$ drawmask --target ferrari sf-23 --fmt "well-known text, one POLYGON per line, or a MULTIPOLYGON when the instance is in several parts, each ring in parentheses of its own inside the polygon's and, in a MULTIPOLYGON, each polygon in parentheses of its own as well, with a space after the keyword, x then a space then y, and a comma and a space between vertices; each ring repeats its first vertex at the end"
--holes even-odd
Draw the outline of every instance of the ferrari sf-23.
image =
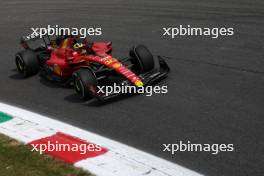
POLYGON ((64 85, 72 85, 77 93, 82 99, 91 98, 97 98, 100 100, 104 100, 121 95, 115 93, 105 96, 107 95, 98 92, 98 86, 109 85, 114 83, 118 85, 126 85, 139 87, 151 85, 165 77, 169 72, 169 68, 163 57, 159 56, 154 57, 148 49, 143 45, 134 46, 130 51, 128 57, 122 59, 118 59, 112 56, 112 42, 87 42, 87 40, 74 36, 46 36, 42 37, 29 35, 21 38, 20 42, 23 50, 16 53, 15 57, 15 61, 17 69, 24 77, 28 77, 40 73, 41 76, 51 81, 64 85))

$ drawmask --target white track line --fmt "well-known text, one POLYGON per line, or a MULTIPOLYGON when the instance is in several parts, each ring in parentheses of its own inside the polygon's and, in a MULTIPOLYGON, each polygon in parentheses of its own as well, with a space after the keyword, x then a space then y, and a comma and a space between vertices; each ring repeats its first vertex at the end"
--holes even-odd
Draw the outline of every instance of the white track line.
POLYGON ((2 103, 0 103, 0 110, 15 117, 11 120, 0 124, 0 132, 17 140, 24 143, 28 143, 31 141, 48 136, 52 135, 59 131, 105 147, 110 150, 106 154, 92 158, 86 159, 78 162, 73 165, 80 167, 93 173, 99 176, 145 176, 143 175, 152 176, 201 176, 201 175, 193 171, 173 163, 139 150, 93 133, 42 115, 35 113, 16 107, 2 103))

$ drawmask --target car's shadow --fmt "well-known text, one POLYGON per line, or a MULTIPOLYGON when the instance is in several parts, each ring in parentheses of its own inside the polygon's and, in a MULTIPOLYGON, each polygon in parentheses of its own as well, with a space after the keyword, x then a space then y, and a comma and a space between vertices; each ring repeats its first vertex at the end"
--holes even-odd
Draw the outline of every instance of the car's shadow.
POLYGON ((80 99, 80 97, 76 94, 72 94, 67 96, 63 99, 65 100, 72 103, 81 103, 86 106, 96 107, 105 106, 109 104, 113 104, 113 103, 125 100, 131 98, 135 97, 139 94, 124 94, 113 98, 107 99, 109 100, 104 100, 104 101, 96 99, 97 98, 92 98, 85 100, 80 99))
POLYGON ((84 102, 88 101, 90 100, 86 100, 80 99, 80 98, 77 94, 73 93, 73 94, 67 96, 63 99, 65 100, 72 103, 86 103, 84 102))
POLYGON ((20 73, 16 70, 18 69, 13 68, 15 69, 11 69, 11 71, 13 74, 8 77, 15 80, 19 80, 26 79, 28 78, 24 78, 24 76, 20 73))
MULTIPOLYGON (((113 103, 121 101, 138 96, 138 94, 125 94, 106 100, 102 101, 95 98, 92 98, 84 100, 80 99, 80 97, 75 93, 68 95, 63 99, 71 103, 78 103, 87 106, 96 107, 105 106, 109 104, 113 104, 113 103)), ((74 91, 74 90, 72 86, 68 85, 64 85, 51 81, 48 80, 42 77, 42 76, 37 75, 35 76, 39 76, 39 82, 44 85, 50 88, 54 88, 59 89, 59 88, 68 89, 72 89, 73 93, 74 91)), ((14 73, 8 77, 15 80, 24 80, 30 78, 30 77, 25 78, 22 74, 17 71, 17 69, 12 69, 10 70, 14 73)))
POLYGON ((39 76, 40 83, 50 88, 60 88, 67 89, 71 89, 73 88, 69 85, 59 83, 52 81, 46 79, 41 76, 39 76))

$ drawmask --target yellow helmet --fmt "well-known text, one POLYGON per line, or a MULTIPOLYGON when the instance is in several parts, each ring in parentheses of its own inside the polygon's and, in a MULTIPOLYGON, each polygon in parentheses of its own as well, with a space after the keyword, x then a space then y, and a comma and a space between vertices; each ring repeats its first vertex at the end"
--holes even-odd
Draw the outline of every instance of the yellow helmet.
POLYGON ((83 48, 84 46, 84 44, 82 43, 77 43, 73 45, 73 48, 77 50, 83 48))

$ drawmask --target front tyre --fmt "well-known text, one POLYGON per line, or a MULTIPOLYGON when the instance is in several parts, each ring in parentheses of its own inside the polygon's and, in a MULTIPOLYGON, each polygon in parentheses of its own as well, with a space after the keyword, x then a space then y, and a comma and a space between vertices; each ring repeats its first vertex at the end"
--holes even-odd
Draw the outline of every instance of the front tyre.
POLYGON ((137 45, 139 46, 133 47, 130 51, 130 55, 132 58, 132 62, 134 65, 135 70, 140 73, 144 73, 149 71, 153 69, 155 65, 154 58, 153 56, 146 46, 142 45, 137 45))
POLYGON ((81 68, 81 69, 74 72, 73 75, 73 80, 74 88, 77 94, 79 95, 81 99, 85 99, 90 98, 97 93, 97 85, 98 85, 95 74, 94 73, 91 69, 87 68, 81 68))
POLYGON ((25 50, 18 52, 15 56, 15 61, 17 69, 24 77, 28 77, 37 74, 39 70, 39 62, 35 53, 31 50, 25 50))

